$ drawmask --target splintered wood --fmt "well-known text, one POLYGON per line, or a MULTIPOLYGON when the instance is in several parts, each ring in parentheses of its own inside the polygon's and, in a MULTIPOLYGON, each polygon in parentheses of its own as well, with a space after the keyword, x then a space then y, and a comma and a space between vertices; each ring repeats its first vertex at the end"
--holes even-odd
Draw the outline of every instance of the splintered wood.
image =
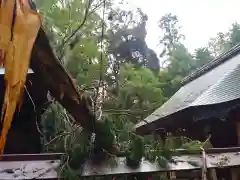
POLYGON ((20 109, 22 94, 23 96, 24 86, 26 80, 32 49, 34 43, 40 27, 41 23, 40 16, 30 8, 28 0, 8 0, 6 1, 0 1, 0 46, 1 54, 0 67, 4 65, 5 71, 5 93, 2 111, 1 113, 2 129, 0 140, 0 153, 3 153, 7 135, 8 131, 11 126, 11 122, 15 111, 18 105, 19 109, 20 109))

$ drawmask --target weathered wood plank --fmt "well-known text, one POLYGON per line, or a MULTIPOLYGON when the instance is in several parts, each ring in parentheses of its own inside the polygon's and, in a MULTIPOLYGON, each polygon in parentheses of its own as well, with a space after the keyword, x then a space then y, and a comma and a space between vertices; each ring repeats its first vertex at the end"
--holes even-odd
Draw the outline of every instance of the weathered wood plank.
POLYGON ((57 173, 56 169, 59 165, 60 161, 58 160, 51 160, 47 161, 45 160, 39 161, 17 161, 13 162, 9 161, 4 161, 0 162, 0 179, 2 180, 19 179, 17 180, 24 179, 44 179, 42 180, 49 179, 56 179, 57 177, 57 173))
MULTIPOLYGON (((93 165, 90 161, 85 164, 84 167, 83 176, 96 176, 121 174, 142 173, 166 172, 177 171, 184 171, 201 169, 202 164, 201 155, 183 155, 181 156, 174 156, 173 158, 175 162, 173 163, 168 163, 168 167, 166 168, 161 167, 157 164, 155 163, 151 163, 147 161, 142 161, 142 162, 138 168, 134 169, 129 168, 126 164, 125 162, 125 158, 118 158, 117 163, 115 166, 111 166, 109 161, 105 161, 98 165, 93 165)), ((209 154, 207 156, 207 168, 229 167, 240 166, 240 153, 233 152, 235 153, 227 152, 229 153, 209 154)))
MULTIPOLYGON (((180 155, 172 157, 176 163, 168 163, 168 167, 164 168, 155 163, 151 163, 147 161, 143 160, 139 167, 134 169, 127 166, 126 167, 125 158, 120 157, 116 159, 116 163, 114 164, 107 160, 97 165, 92 163, 90 159, 84 164, 82 176, 88 177, 90 176, 123 175, 139 173, 155 173, 164 172, 183 171, 200 170, 202 165, 201 155, 180 155)), ((3 157, 3 159, 0 163, 0 179, 4 180, 7 179, 22 179, 29 179, 33 178, 38 179, 57 179, 57 173, 56 168, 59 166, 60 162, 59 158, 61 154, 43 154, 39 155, 31 155, 27 158, 28 155, 10 155, 3 157)), ((240 167, 240 152, 236 152, 218 153, 207 153, 207 168, 230 167, 240 167)))

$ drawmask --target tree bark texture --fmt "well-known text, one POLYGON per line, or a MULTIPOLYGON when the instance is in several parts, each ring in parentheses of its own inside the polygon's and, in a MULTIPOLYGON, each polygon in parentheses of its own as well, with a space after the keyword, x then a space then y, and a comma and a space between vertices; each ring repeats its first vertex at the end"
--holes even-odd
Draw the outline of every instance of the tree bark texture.
POLYGON ((35 74, 41 78, 44 85, 50 92, 55 99, 71 114, 78 124, 81 124, 83 128, 91 132, 95 131, 95 118, 92 112, 91 105, 91 99, 87 96, 79 93, 73 82, 71 78, 60 62, 56 57, 53 52, 51 48, 47 37, 43 29, 40 28, 36 41, 34 45, 32 53, 32 57, 30 66, 33 70, 35 74))

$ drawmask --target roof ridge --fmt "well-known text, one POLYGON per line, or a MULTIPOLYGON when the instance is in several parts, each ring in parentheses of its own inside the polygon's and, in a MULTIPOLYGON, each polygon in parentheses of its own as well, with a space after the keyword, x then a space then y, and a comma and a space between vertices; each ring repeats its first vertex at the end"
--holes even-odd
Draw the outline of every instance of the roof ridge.
POLYGON ((240 51, 240 44, 238 44, 234 46, 227 51, 223 53, 216 58, 210 61, 206 64, 204 65, 192 72, 181 81, 182 84, 184 85, 188 83, 202 75, 219 65, 227 60, 232 56, 239 53, 240 51))

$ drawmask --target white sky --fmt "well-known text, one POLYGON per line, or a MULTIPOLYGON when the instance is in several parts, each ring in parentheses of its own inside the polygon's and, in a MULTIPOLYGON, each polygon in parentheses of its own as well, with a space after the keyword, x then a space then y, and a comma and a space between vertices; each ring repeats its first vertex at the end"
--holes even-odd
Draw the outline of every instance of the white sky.
POLYGON ((157 23, 160 18, 167 13, 171 13, 177 15, 182 29, 181 33, 185 35, 186 39, 184 43, 185 45, 191 52, 198 47, 205 46, 211 37, 215 37, 218 32, 223 32, 227 31, 233 22, 240 22, 240 0, 128 0, 129 5, 139 7, 148 15, 148 19, 147 30, 148 33, 146 41, 147 41, 149 47, 157 51, 158 51, 157 45, 158 43, 159 30, 157 26, 157 23))

